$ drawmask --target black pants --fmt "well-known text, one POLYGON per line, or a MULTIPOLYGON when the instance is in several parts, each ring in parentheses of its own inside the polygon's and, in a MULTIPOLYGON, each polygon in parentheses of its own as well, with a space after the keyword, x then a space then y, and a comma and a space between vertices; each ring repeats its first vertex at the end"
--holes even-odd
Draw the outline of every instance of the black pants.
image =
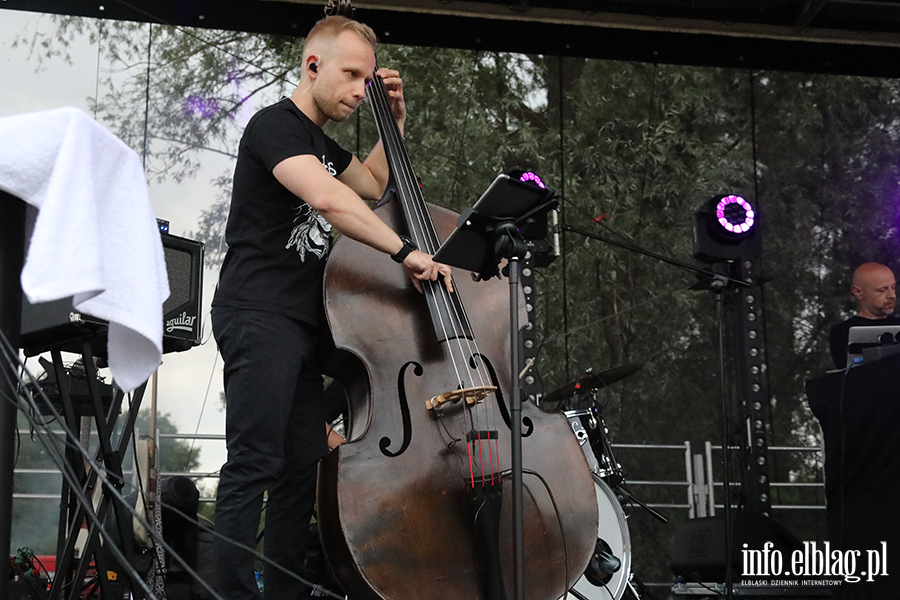
MULTIPOLYGON (((217 497, 215 525, 217 533, 246 546, 255 547, 265 492, 268 492, 265 515, 264 553, 267 563, 264 568, 265 598, 273 600, 290 600, 309 597, 309 588, 267 561, 272 561, 294 573, 301 573, 306 550, 309 524, 314 504, 317 462, 327 451, 323 403, 323 382, 315 361, 316 327, 277 314, 260 311, 215 307, 212 313, 213 332, 224 361, 227 461, 221 471, 217 497)), ((244 600, 260 597, 254 577, 254 557, 251 552, 216 538, 217 590, 225 599, 244 600)))

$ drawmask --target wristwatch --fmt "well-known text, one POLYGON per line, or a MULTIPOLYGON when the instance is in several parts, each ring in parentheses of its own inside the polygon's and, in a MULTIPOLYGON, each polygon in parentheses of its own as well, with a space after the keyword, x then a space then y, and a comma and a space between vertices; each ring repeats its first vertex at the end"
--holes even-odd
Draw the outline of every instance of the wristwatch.
POLYGON ((398 263, 402 263, 405 259, 413 250, 417 250, 417 247, 413 241, 406 235, 401 235, 399 236, 404 246, 395 254, 391 255, 392 260, 398 263))

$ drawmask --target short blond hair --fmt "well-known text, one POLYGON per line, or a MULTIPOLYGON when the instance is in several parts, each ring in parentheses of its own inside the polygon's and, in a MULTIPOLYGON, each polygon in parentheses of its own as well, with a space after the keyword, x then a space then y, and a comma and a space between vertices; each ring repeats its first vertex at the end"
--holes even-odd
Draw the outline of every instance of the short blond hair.
POLYGON ((306 37, 303 56, 304 60, 308 54, 308 49, 316 42, 320 40, 327 41, 331 41, 335 39, 344 31, 351 31, 357 35, 364 41, 370 44, 374 51, 378 42, 377 37, 372 28, 358 21, 342 16, 328 16, 317 22, 306 37))

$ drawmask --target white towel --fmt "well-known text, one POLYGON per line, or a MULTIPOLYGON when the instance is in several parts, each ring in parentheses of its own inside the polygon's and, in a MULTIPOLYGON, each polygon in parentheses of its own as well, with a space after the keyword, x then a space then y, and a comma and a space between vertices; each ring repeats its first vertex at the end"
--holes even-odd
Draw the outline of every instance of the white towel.
POLYGON ((0 188, 39 208, 21 279, 23 291, 33 304, 73 296, 74 310, 109 320, 108 346, 109 362, 116 384, 127 393, 146 381, 162 361, 162 306, 169 293, 164 254, 141 163, 135 152, 79 109, 63 108, 54 110, 0 118, 0 188))

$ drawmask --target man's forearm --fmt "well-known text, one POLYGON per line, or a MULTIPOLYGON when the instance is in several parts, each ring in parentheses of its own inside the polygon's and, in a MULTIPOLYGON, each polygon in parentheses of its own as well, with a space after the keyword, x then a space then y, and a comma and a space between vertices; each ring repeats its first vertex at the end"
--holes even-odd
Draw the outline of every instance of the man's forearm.
POLYGON ((351 193, 346 196, 339 201, 333 202, 326 207, 319 209, 319 214, 324 218, 342 234, 390 255, 397 253, 404 246, 398 235, 389 227, 357 196, 351 193))

